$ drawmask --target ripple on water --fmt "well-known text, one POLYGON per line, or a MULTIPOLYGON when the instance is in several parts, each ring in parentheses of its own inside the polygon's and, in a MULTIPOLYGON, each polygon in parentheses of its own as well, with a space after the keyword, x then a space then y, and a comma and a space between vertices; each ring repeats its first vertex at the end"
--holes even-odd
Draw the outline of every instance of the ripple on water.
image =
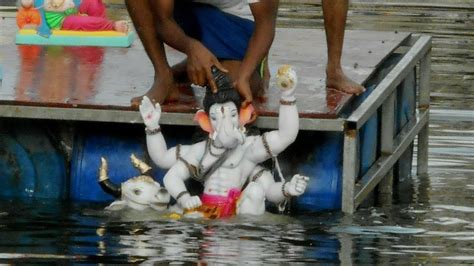
POLYGON ((470 213, 474 212, 474 207, 470 207, 453 205, 442 205, 439 204, 431 206, 436 210, 437 209, 442 209, 446 210, 463 212, 470 213))

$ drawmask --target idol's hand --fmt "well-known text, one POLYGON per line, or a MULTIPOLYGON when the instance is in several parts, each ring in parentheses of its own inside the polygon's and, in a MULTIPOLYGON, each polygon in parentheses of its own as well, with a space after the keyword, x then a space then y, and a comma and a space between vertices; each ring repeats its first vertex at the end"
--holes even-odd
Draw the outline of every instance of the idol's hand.
POLYGON ((201 200, 200 200, 199 196, 191 196, 188 194, 186 194, 179 198, 178 203, 184 210, 192 210, 201 206, 202 204, 201 200))
POLYGON ((159 122, 161 115, 161 107, 159 103, 158 103, 154 106, 150 99, 146 96, 144 96, 140 105, 139 104, 139 109, 143 120, 148 130, 153 130, 159 128, 159 122))
POLYGON ((293 66, 287 65, 282 65, 278 70, 276 77, 276 83, 279 88, 280 88, 281 92, 281 98, 284 99, 288 99, 293 98, 297 83, 297 77, 296 73, 292 67, 293 66))
POLYGON ((303 194, 306 189, 309 179, 309 177, 297 174, 292 177, 292 178, 290 182, 286 184, 286 190, 289 195, 294 196, 299 196, 303 194))

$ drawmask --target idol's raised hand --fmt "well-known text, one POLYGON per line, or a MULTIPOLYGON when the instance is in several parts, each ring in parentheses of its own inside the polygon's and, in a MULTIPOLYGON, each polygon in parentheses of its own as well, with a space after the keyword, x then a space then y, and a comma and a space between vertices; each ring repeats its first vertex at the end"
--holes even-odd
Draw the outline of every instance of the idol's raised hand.
POLYGON ((159 128, 159 122, 161 115, 161 107, 159 103, 157 103, 154 106, 150 99, 146 96, 144 96, 140 105, 139 104, 139 109, 143 120, 145 125, 148 130, 153 130, 159 128))

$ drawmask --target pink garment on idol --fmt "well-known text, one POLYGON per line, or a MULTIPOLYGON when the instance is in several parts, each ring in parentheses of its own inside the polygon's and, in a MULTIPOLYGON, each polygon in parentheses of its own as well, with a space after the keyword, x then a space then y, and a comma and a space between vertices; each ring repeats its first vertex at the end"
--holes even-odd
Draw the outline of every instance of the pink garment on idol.
POLYGON ((114 30, 114 22, 106 18, 106 9, 104 3, 100 0, 82 0, 79 10, 80 14, 67 16, 63 22, 62 29, 67 30, 90 31, 114 30))
POLYGON ((201 196, 201 201, 204 206, 218 206, 220 209, 219 218, 229 217, 235 215, 236 211, 236 204, 241 194, 240 190, 236 188, 229 189, 229 191, 227 196, 212 195, 204 193, 201 196))

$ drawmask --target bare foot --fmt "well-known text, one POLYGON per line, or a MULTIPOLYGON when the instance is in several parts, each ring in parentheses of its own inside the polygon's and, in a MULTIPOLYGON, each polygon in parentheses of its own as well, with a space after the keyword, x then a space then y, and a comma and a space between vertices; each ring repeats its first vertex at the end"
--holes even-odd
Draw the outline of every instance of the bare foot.
POLYGON ((129 29, 128 23, 126 21, 122 20, 114 22, 114 30, 120 32, 124 33, 128 33, 129 29))
POLYGON ((339 71, 326 71, 327 74, 326 85, 327 88, 333 88, 340 91, 351 94, 359 95, 364 92, 365 92, 365 88, 359 84, 349 78, 344 74, 342 70, 337 70, 339 71))
POLYGON ((178 88, 173 79, 170 80, 172 81, 162 82, 156 78, 155 81, 151 88, 143 95, 138 97, 131 98, 131 106, 136 109, 140 104, 142 100, 143 96, 147 96, 153 103, 158 103, 162 104, 166 101, 170 102, 175 101, 179 98, 179 92, 178 88))

